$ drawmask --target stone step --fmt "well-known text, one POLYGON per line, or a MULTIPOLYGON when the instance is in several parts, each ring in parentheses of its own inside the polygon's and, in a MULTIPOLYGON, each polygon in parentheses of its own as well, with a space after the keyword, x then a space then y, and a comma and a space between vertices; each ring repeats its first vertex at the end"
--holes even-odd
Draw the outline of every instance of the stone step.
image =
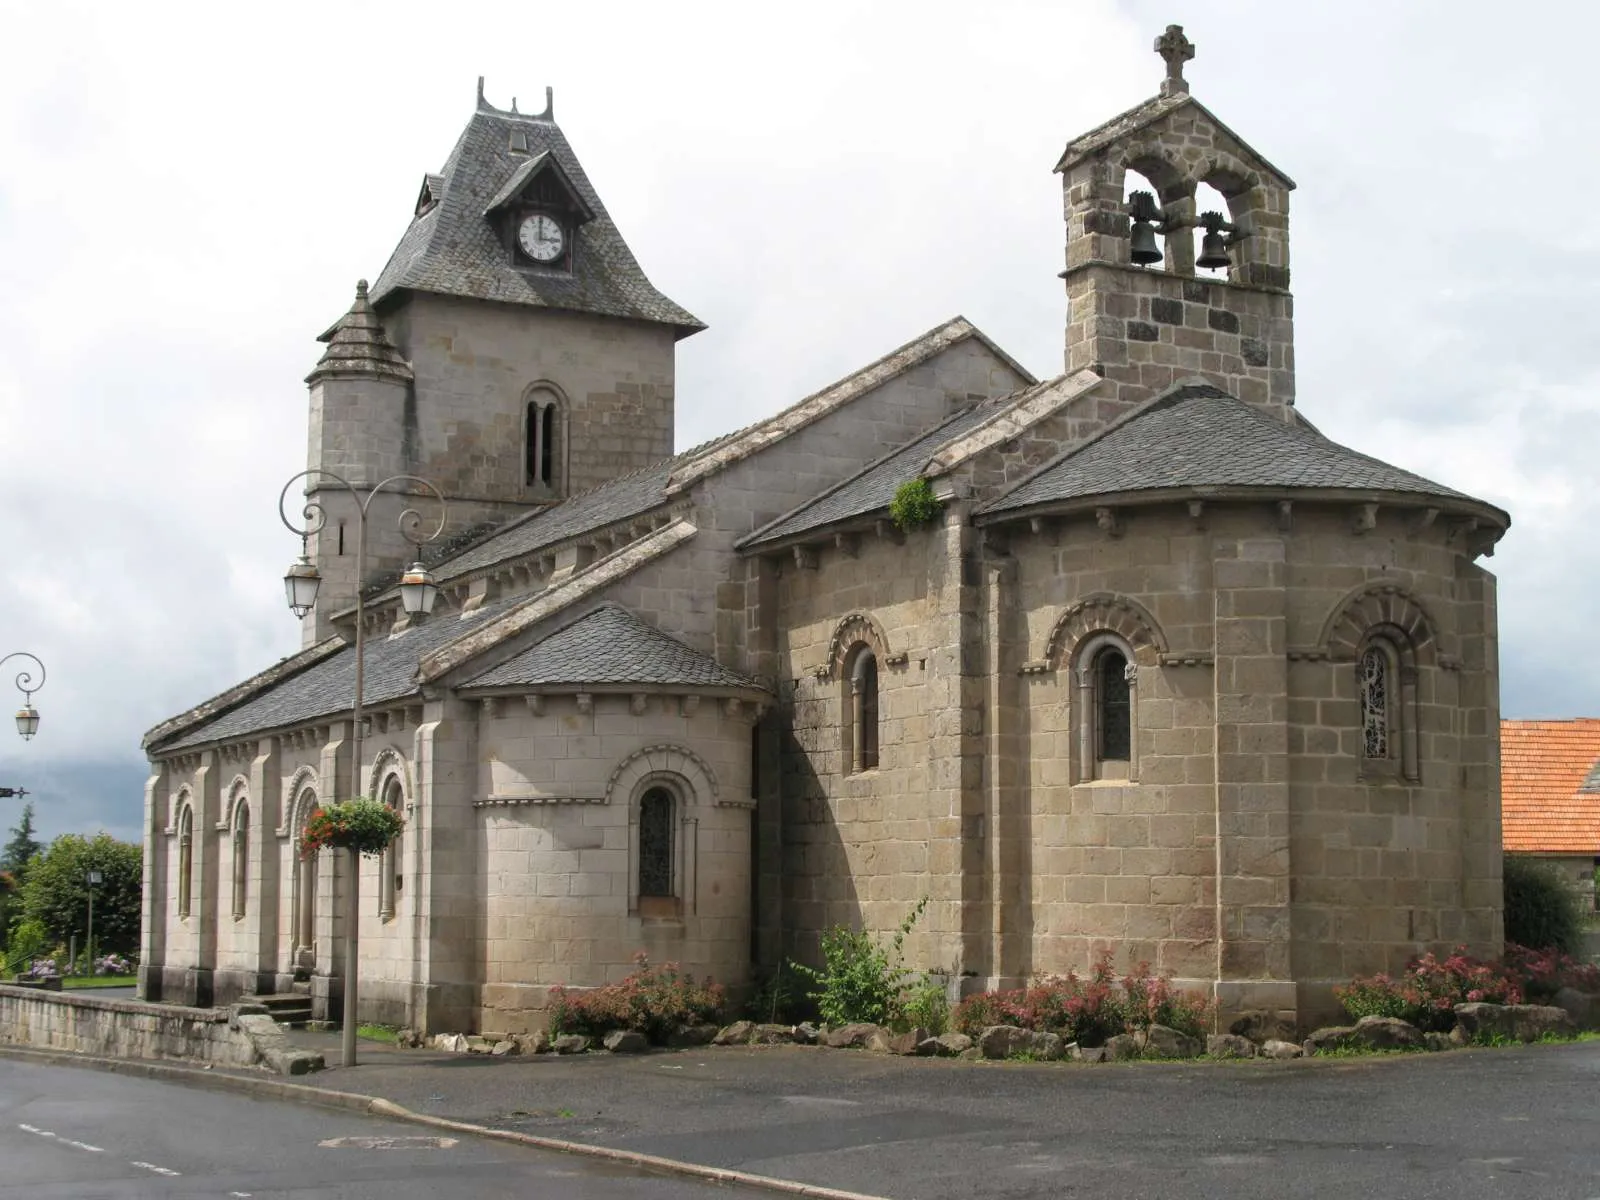
POLYGON ((309 993, 294 992, 240 997, 240 1003, 260 1004, 276 1022, 282 1025, 302 1025, 312 1018, 312 1007, 309 993))

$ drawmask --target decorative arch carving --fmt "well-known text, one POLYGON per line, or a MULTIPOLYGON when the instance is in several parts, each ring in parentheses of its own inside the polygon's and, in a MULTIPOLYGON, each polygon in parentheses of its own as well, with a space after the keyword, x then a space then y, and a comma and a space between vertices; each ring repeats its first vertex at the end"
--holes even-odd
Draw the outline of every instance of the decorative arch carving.
POLYGON ((375 799, 381 799, 381 785, 390 774, 400 778, 405 796, 409 799, 415 795, 409 764, 401 752, 392 747, 385 747, 375 755, 372 766, 366 778, 366 787, 363 794, 375 799))
POLYGON ((169 818, 165 831, 170 836, 176 837, 178 833, 179 821, 183 809, 187 806, 192 807, 193 803, 193 793, 191 785, 186 783, 182 785, 170 800, 169 818))
POLYGON ((234 828, 235 814, 239 804, 249 802, 249 781, 243 774, 237 774, 229 784, 225 793, 228 798, 226 806, 217 824, 218 830, 230 830, 234 828))
POLYGON ((837 625, 830 641, 829 654, 823 678, 830 678, 842 673, 846 656, 855 644, 864 643, 870 647, 880 664, 887 663, 891 657, 889 641, 880 623, 868 613, 858 611, 848 615, 837 625))
POLYGON ((689 785, 690 793, 684 800, 698 804, 719 804, 719 789, 714 771, 701 757, 685 747, 674 745, 654 745, 642 748, 625 757, 611 773, 606 786, 606 802, 611 803, 620 797, 624 802, 634 803, 640 791, 640 783, 653 776, 677 776, 689 785))
POLYGON ((1122 172, 1133 171, 1145 177, 1156 190, 1160 202, 1164 205, 1174 200, 1192 196, 1195 188, 1195 182, 1181 165, 1173 161, 1164 147, 1154 142, 1139 141, 1122 146, 1114 161, 1122 172))
POLYGON ((1067 608, 1056 621, 1046 642, 1044 660, 1052 668, 1059 668, 1072 654, 1081 639, 1096 633, 1112 633, 1117 635, 1137 653, 1148 652, 1158 655, 1167 653, 1168 645, 1160 626, 1146 608, 1128 597, 1112 593, 1093 593, 1067 608))
POLYGON ((1363 584, 1351 590, 1337 603, 1324 623, 1318 642, 1319 653, 1334 661, 1354 662, 1365 642, 1375 628, 1386 625, 1402 636, 1392 639, 1403 645, 1408 643, 1420 662, 1432 663, 1447 655, 1439 626, 1416 597, 1396 582, 1375 582, 1363 584))
POLYGON ((301 765, 285 784, 281 807, 283 822, 276 831, 279 836, 285 836, 302 827, 304 822, 296 808, 302 793, 309 787, 314 795, 320 791, 319 773, 311 765, 301 765))

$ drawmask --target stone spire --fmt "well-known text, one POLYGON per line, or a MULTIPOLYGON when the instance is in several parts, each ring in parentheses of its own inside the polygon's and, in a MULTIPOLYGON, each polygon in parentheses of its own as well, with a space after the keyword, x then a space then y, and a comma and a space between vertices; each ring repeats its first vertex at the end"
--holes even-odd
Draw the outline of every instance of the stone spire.
POLYGON ((383 326, 369 303, 367 280, 358 281, 354 304, 327 336, 329 346, 306 381, 308 385, 330 375, 382 376, 405 382, 413 381, 413 369, 388 339, 383 326))

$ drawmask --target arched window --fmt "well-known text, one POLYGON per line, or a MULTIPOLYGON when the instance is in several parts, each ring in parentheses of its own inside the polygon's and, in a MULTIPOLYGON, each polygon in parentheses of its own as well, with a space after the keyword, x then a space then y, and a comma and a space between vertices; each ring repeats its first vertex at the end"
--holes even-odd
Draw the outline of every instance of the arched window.
POLYGON ((562 407, 560 397, 548 387, 539 387, 531 391, 526 402, 524 462, 525 466, 525 485, 537 493, 559 493, 561 485, 562 445, 562 407))
POLYGON ((232 834, 232 893, 233 897, 232 908, 233 917, 237 920, 245 915, 248 896, 249 862, 249 804, 242 801, 236 804, 232 834))
POLYGON ((1131 756, 1131 702, 1127 658, 1119 649, 1109 647, 1098 654, 1095 667, 1098 677, 1096 681, 1096 722, 1098 738, 1097 756, 1100 761, 1127 762, 1131 756))
POLYGON ((877 657, 863 644, 854 655, 850 675, 850 687, 852 702, 852 772, 858 772, 876 769, 879 763, 879 675, 877 657))
POLYGON ((192 807, 185 805, 181 812, 179 820, 178 886, 178 916, 185 919, 190 915, 192 891, 193 827, 192 807))
MULTIPOLYGON (((403 833, 394 838, 380 856, 380 917, 385 920, 391 919, 395 916, 397 896, 403 886, 403 833)), ((398 814, 402 812, 404 801, 403 787, 398 776, 390 776, 383 788, 382 796, 384 804, 398 814)))
POLYGON ((650 787, 640 800, 638 832, 639 845, 638 864, 638 894, 640 898, 675 896, 674 861, 674 830, 675 802, 672 793, 663 787, 650 787))
POLYGON ((1131 649, 1117 634, 1101 633, 1086 638, 1076 651, 1074 674, 1078 694, 1075 717, 1078 747, 1077 781, 1110 780, 1134 780, 1138 778, 1136 689, 1138 674, 1131 649))
POLYGON ((1418 729, 1418 674, 1415 651, 1409 638, 1399 628, 1384 626, 1367 632, 1356 656, 1356 689, 1360 727, 1360 775, 1375 778, 1398 776, 1413 783, 1420 780, 1418 729))
MULTIPOLYGON (((298 857, 294 874, 293 923, 294 962, 295 968, 309 968, 314 964, 315 942, 315 903, 317 879, 317 854, 298 857)), ((297 838, 317 805, 315 791, 309 787, 302 790, 296 804, 296 817, 295 831, 297 838)))

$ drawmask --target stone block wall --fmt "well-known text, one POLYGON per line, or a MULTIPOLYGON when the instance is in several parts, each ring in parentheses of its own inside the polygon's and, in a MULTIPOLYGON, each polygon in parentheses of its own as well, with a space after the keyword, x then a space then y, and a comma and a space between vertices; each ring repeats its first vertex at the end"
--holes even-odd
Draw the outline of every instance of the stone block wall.
POLYGON ((97 997, 75 993, 49 992, 0 985, 0 1040, 6 1044, 64 1051, 78 1054, 141 1059, 177 1059, 206 1062, 220 1067, 247 1067, 259 1059, 255 1046, 242 1031, 230 1027, 227 1009, 185 1007, 97 997))
POLYGON ((475 818, 481 866, 482 922, 475 934, 484 956, 479 1028, 514 1032, 543 1025, 550 985, 593 986, 618 980, 635 970, 635 956, 642 952, 654 963, 673 962, 697 976, 708 975, 736 990, 746 985, 750 964, 751 850, 751 727, 755 713, 749 703, 709 695, 654 693, 549 695, 534 702, 512 696, 482 701, 482 739, 475 818), (672 899, 638 896, 638 803, 645 790, 660 785, 675 797, 672 899))

